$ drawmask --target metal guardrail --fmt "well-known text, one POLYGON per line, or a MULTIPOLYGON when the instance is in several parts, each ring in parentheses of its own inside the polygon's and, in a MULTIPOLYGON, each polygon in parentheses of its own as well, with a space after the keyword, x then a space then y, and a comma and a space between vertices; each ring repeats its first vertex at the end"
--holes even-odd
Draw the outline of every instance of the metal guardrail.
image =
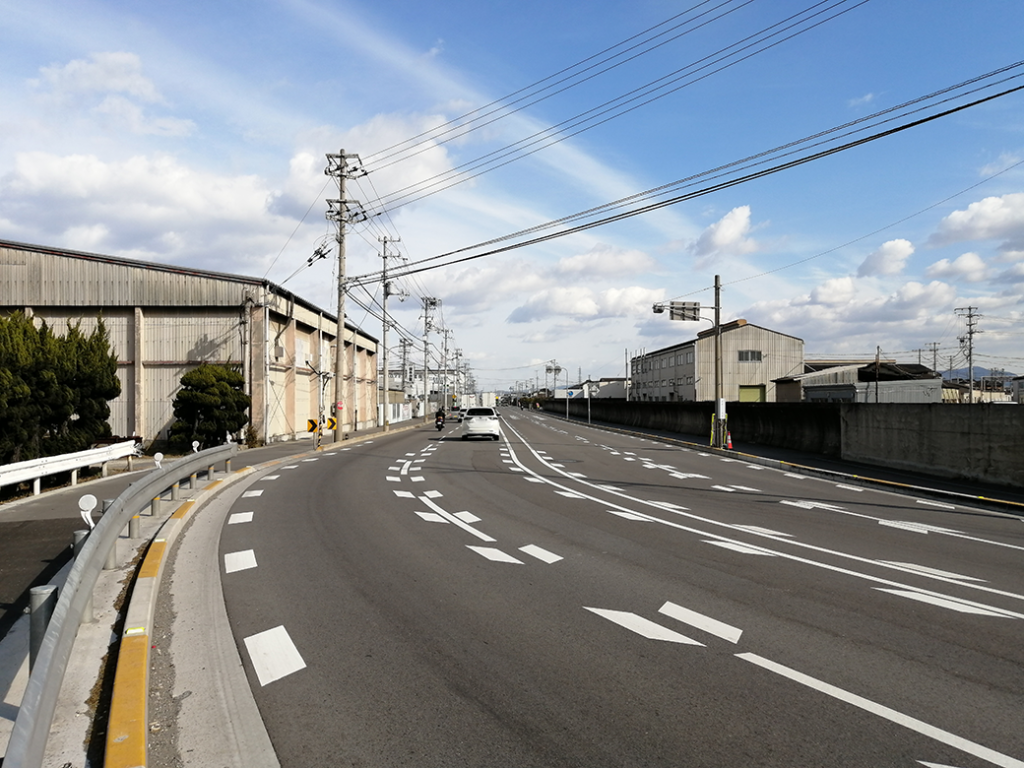
POLYGON ((70 572, 42 642, 23 697, 3 762, 4 768, 40 768, 43 763, 46 745, 61 687, 85 607, 91 602, 93 590, 108 554, 132 516, 152 502, 154 498, 182 479, 222 462, 229 463, 239 446, 230 444, 190 455, 152 472, 132 484, 111 504, 88 537, 70 572))
POLYGON ((38 495, 40 478, 46 476, 90 466, 125 457, 135 455, 137 450, 135 441, 129 440, 101 448, 96 448, 64 455, 45 457, 28 461, 0 466, 0 487, 34 480, 33 492, 38 495))

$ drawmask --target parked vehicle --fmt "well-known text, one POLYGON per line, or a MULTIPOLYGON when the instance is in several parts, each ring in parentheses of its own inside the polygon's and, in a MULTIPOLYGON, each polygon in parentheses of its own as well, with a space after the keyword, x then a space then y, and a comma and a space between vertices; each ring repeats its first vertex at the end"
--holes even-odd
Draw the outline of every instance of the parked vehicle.
POLYGON ((468 409, 463 419, 461 439, 465 440, 473 436, 488 437, 495 440, 500 440, 501 436, 499 421, 496 410, 489 407, 474 407, 468 409))

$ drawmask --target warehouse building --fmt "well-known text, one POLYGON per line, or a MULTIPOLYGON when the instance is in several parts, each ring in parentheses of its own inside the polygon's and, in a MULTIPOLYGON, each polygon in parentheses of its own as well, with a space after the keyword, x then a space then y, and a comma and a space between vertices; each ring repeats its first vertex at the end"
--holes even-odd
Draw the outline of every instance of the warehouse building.
MULTIPOLYGON (((172 404, 183 374, 203 363, 230 365, 243 373, 247 393, 252 397, 251 422, 257 437, 268 442, 294 439, 307 434, 307 419, 317 420, 320 402, 333 403, 333 381, 316 373, 334 371, 338 318, 268 280, 178 267, 0 240, 0 314, 24 313, 44 321, 59 335, 71 321, 89 333, 103 316, 117 360, 122 393, 111 405, 110 427, 116 436, 141 436, 147 446, 166 437, 173 420, 172 404)), ((343 401, 351 406, 340 420, 343 433, 377 424, 377 340, 346 323, 343 344, 350 375, 343 401)))
MULTIPOLYGON (((751 324, 741 318, 721 326, 723 396, 726 401, 755 402, 773 402, 777 401, 775 380, 803 371, 804 342, 800 339, 751 324)), ((631 363, 630 399, 654 401, 713 401, 715 397, 715 333, 712 328, 700 333, 696 339, 633 357, 631 363)))

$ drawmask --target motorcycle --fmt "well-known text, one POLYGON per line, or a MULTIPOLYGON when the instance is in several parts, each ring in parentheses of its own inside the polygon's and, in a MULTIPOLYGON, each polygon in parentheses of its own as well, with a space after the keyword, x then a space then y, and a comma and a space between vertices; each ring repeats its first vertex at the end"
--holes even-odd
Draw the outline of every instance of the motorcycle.
POLYGON ((435 426, 438 431, 442 430, 445 425, 445 421, 444 417, 438 416, 435 421, 435 426))

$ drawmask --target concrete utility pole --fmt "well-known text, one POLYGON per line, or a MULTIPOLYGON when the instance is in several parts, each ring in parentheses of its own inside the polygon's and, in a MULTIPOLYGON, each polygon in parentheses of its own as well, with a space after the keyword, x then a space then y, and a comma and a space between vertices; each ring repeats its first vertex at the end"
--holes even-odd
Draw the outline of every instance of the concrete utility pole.
POLYGON ((925 345, 932 350, 933 359, 933 365, 932 370, 938 373, 938 350, 939 346, 938 342, 933 342, 925 345))
POLYGON ((429 353, 428 334, 432 327, 430 314, 432 309, 436 309, 440 305, 441 300, 429 297, 423 297, 424 325, 423 349, 424 351, 423 373, 424 395, 424 410, 423 415, 424 423, 427 423, 432 414, 430 410, 429 401, 430 388, 429 379, 429 353))
MULTIPOLYGON (((345 349, 346 252, 345 247, 345 228, 347 224, 366 219, 357 201, 345 199, 345 180, 351 178, 357 178, 366 174, 361 167, 361 162, 358 155, 348 154, 343 149, 337 154, 328 154, 325 175, 337 178, 339 194, 336 200, 327 200, 328 206, 326 218, 337 223, 336 238, 338 249, 337 320, 337 349, 334 375, 336 428, 334 434, 335 442, 340 441, 344 435, 343 419, 348 416, 344 411, 345 401, 353 402, 345 396, 352 378, 349 374, 345 349), (350 206, 354 209, 351 213, 350 206)), ((354 409, 350 422, 352 430, 356 428, 354 409)))
POLYGON ((383 359, 383 410, 379 419, 379 424, 385 432, 389 431, 390 396, 390 381, 388 342, 388 332, 389 322, 387 310, 387 300, 391 292, 388 277, 388 262, 389 254, 387 248, 389 242, 399 242, 401 238, 390 238, 385 236, 378 238, 382 245, 382 265, 383 298, 382 307, 383 314, 382 337, 383 359))
POLYGON ((715 329, 715 428, 713 434, 713 447, 722 448, 725 444, 725 426, 726 412, 724 394, 723 355, 721 335, 721 300, 720 296, 721 290, 721 281, 720 276, 716 274, 714 284, 715 296, 714 319, 715 329))
POLYGON ((966 347, 969 373, 969 383, 968 404, 974 404, 974 396, 973 347, 973 336, 980 331, 975 330, 977 323, 977 318, 981 316, 974 313, 977 308, 969 306, 965 308, 956 308, 955 313, 959 316, 966 316, 967 320, 966 327, 966 334, 959 338, 962 347, 966 347))

